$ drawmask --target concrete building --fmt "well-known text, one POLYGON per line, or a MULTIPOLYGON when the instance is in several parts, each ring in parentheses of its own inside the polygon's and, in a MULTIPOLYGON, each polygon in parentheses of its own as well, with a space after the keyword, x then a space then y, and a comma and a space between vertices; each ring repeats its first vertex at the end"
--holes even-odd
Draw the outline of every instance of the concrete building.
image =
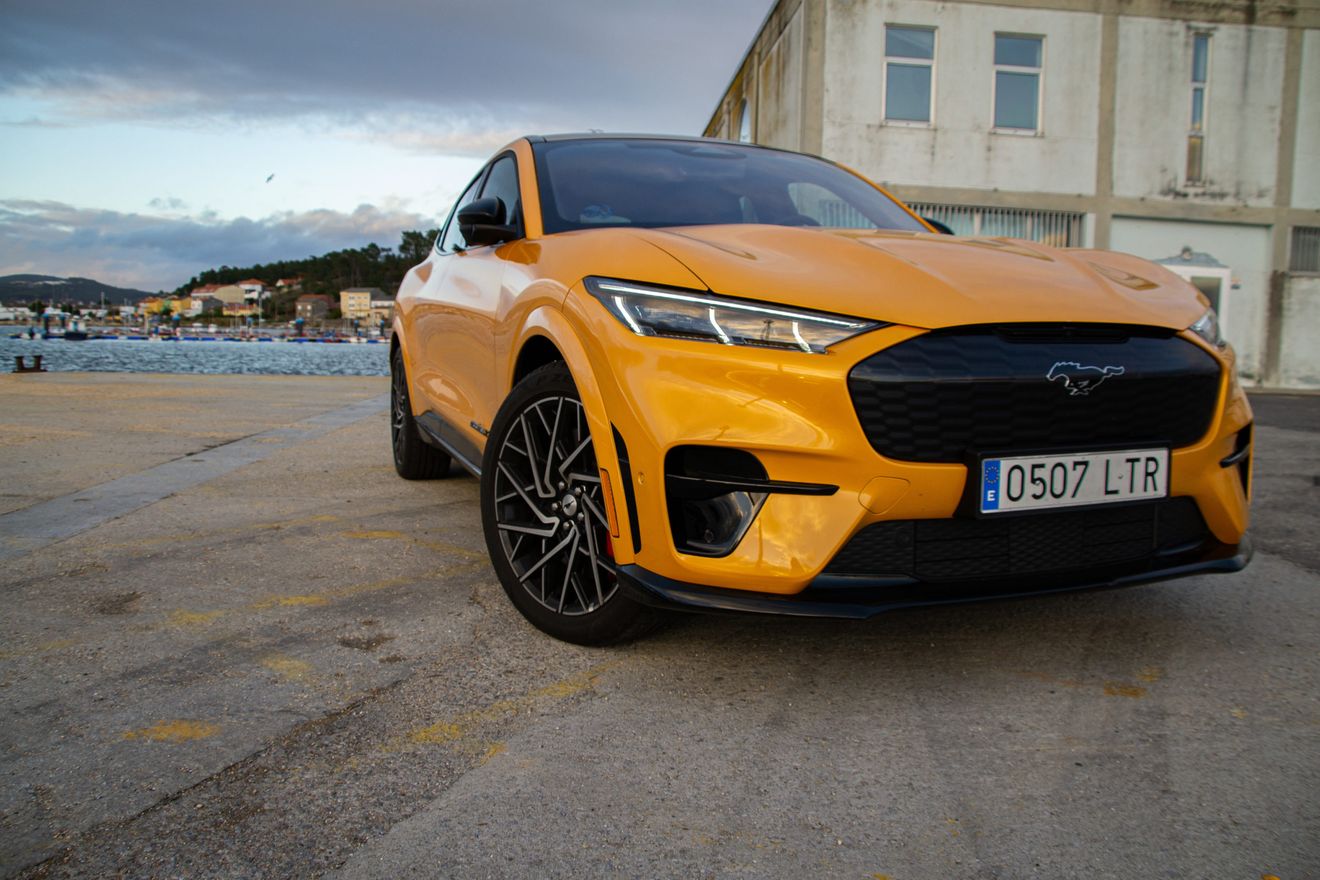
POLYGON ((245 298, 250 302, 258 302, 264 298, 266 287, 264 282, 259 279, 251 278, 236 282, 237 286, 244 290, 245 298))
POLYGON ((389 298, 378 288, 357 287, 340 291, 340 306, 342 317, 346 319, 365 319, 369 317, 373 302, 389 298))
POLYGON ((706 134, 817 153, 853 167, 960 234, 1006 235, 1063 245, 1121 250, 1159 261, 1191 280, 1216 302, 1248 383, 1320 388, 1320 348, 1310 341, 1320 318, 1320 0, 1238 0, 1196 4, 1166 0, 779 0, 767 18, 705 129, 706 134))
POLYGON ((387 325, 392 321, 394 302, 393 297, 376 289, 371 298, 368 319, 370 323, 387 325))
POLYGON ((192 294, 201 293, 219 300, 226 306, 245 303, 247 296, 246 292, 240 285, 235 284, 231 285, 209 285, 203 288, 193 289, 192 294))
POLYGON ((333 306, 333 301, 329 296, 320 294, 302 294, 296 301, 295 305, 296 317, 306 321, 324 319, 328 311, 333 306))

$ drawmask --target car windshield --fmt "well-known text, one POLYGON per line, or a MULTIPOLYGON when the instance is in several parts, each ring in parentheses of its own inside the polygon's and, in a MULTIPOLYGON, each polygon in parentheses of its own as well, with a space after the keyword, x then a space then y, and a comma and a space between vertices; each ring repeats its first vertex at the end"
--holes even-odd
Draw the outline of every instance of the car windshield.
POLYGON ((824 160, 794 153, 714 142, 635 139, 586 139, 535 143, 534 149, 545 233, 604 227, 666 227, 723 224, 760 224, 925 231, 924 227, 893 200, 858 177, 824 160))

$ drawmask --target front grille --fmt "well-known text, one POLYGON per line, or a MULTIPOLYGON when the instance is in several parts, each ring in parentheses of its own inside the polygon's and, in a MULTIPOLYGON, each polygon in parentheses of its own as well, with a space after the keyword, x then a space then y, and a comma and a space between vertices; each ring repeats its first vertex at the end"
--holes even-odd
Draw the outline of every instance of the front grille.
POLYGON ((979 454, 1089 447, 1186 446, 1203 436, 1211 424, 1218 396, 1220 370, 1218 362, 1203 349, 1160 329, 1097 325, 1007 325, 952 328, 919 336, 880 352, 857 365, 849 375, 848 386, 862 428, 876 451, 892 459, 922 462, 968 462, 979 454))
POLYGON ((880 577, 904 577, 933 582, 970 580, 1017 575, 1031 575, 1135 563, 1194 549, 1208 538, 1208 531, 1195 501, 1184 497, 1148 504, 1077 511, 1054 511, 1011 516, 1001 519, 952 519, 895 521, 873 524, 858 532, 827 566, 825 575, 880 577))

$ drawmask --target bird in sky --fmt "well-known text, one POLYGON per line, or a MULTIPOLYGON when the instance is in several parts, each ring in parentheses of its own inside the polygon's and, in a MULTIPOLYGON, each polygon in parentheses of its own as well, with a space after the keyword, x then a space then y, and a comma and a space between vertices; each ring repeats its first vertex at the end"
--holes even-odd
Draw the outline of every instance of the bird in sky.
POLYGON ((274 172, 267 177, 265 182, 268 183, 272 181, 275 176, 274 172))

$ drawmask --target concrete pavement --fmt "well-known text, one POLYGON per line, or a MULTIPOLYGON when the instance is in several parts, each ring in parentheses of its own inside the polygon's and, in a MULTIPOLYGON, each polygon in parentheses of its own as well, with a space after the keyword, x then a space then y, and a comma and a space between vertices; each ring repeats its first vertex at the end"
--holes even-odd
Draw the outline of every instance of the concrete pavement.
POLYGON ((1320 467, 1320 397, 1260 397, 1254 531, 1261 551, 1247 572, 1119 591, 892 614, 866 624, 708 617, 683 618, 643 643, 595 651, 552 642, 522 622, 506 601, 487 563, 472 478, 408 484, 392 475, 383 410, 368 402, 388 389, 384 380, 50 374, 0 378, 0 470, 11 517, 101 484, 204 453, 245 450, 238 465, 2 563, 0 631, 0 876, 673 877, 1280 877, 1320 877, 1320 467))

